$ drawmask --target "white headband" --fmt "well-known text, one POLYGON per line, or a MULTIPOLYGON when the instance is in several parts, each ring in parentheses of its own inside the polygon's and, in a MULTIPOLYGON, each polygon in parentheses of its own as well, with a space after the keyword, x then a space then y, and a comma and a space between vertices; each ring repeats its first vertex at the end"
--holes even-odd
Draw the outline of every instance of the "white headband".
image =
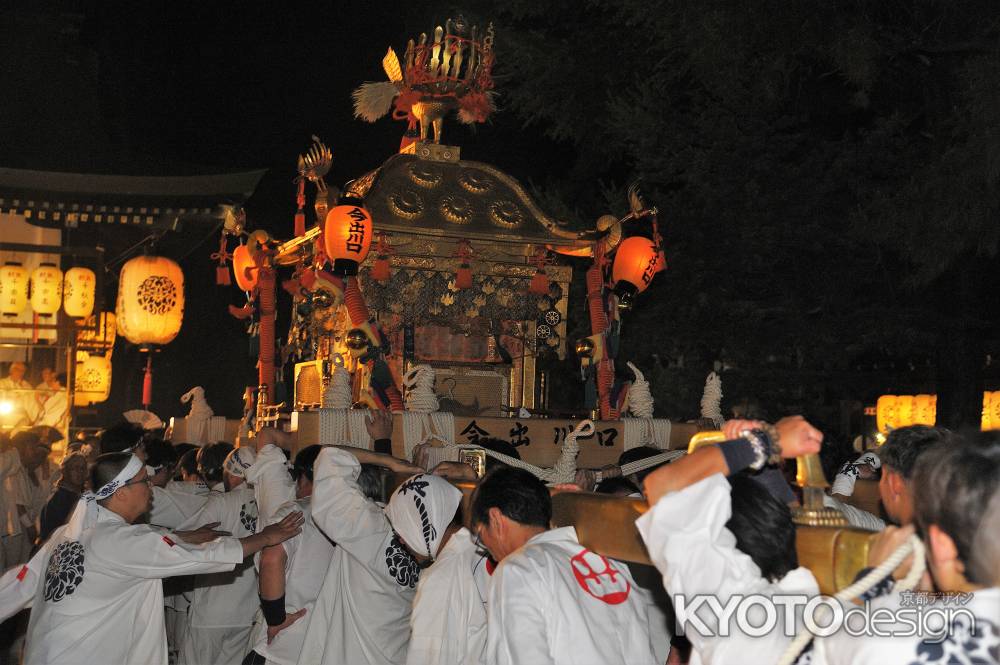
POLYGON ((396 489, 384 511, 393 528, 410 548, 433 559, 436 557, 442 539, 462 500, 462 492, 443 478, 428 474, 418 474, 408 479, 396 489))
POLYGON ((97 490, 93 495, 95 500, 102 500, 108 498, 116 491, 122 487, 142 470, 144 464, 137 456, 132 455, 124 468, 109 482, 97 490))
POLYGON ((248 447, 241 447, 235 449, 229 453, 224 463, 224 470, 233 475, 242 478, 246 478, 246 473, 254 464, 256 460, 254 450, 248 447))

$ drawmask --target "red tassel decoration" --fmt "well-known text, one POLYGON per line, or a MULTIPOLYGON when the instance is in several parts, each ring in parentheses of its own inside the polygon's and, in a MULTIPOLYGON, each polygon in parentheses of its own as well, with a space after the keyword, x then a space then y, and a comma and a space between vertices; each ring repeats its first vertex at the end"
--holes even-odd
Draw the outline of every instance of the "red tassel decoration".
POLYGON ((379 232, 378 235, 376 252, 377 256, 370 274, 373 279, 380 282, 387 282, 390 278, 391 274, 390 269, 390 257, 392 250, 385 232, 379 232))
POLYGON ((470 242, 464 239, 459 241, 456 251, 456 255, 461 261, 456 273, 456 288, 461 289, 465 289, 472 288, 473 284, 472 272, 470 262, 473 255, 473 251, 470 242))
POLYGON ((528 291, 532 294, 542 296, 548 294, 549 288, 549 282, 544 267, 546 262, 547 252, 543 249, 539 249, 534 260, 537 269, 535 274, 531 279, 528 291))
POLYGON ((305 179, 300 177, 298 181, 298 187, 296 200, 297 204, 297 211, 294 218, 294 232, 296 237, 301 236, 305 233, 305 216, 304 212, 305 196, 305 179))
POLYGON ((218 260, 216 275, 216 284, 222 286, 231 286, 231 281, 230 272, 228 268, 227 261, 233 257, 227 250, 227 237, 224 230, 220 237, 219 251, 212 254, 210 258, 218 260))
POLYGON ((459 267, 456 274, 456 287, 459 289, 468 289, 473 287, 473 281, 471 267, 467 264, 463 263, 459 267))
POLYGON ((151 354, 147 351, 147 360, 143 379, 142 398, 143 407, 148 410, 151 404, 152 398, 152 384, 153 374, 152 369, 151 354))

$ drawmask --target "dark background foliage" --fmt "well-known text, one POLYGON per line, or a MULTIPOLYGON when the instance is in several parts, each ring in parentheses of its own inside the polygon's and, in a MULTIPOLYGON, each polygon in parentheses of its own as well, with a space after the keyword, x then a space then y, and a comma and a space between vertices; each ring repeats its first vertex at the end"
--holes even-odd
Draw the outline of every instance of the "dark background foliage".
MULTIPOLYGON (((381 55, 457 12, 497 27, 499 112, 489 124, 471 129, 449 123, 445 140, 461 145, 464 157, 493 163, 530 185, 546 209, 584 229, 605 212, 624 213, 626 185, 637 180, 647 201, 659 206, 669 265, 625 320, 622 358, 634 361, 652 382, 659 416, 694 418, 706 373, 722 370, 725 410, 752 401, 772 417, 798 410, 844 434, 858 427, 857 408, 883 393, 938 392, 940 422, 952 425, 978 423, 982 390, 998 386, 998 178, 1000 174, 1000 19, 991 0, 788 1, 472 0, 458 8, 429 3, 12 2, 0 14, 0 78, 6 98, 0 109, 0 165, 24 168, 141 174, 206 173, 265 167, 271 169, 247 208, 253 223, 284 237, 292 231, 294 159, 317 133, 335 152, 331 181, 342 183, 382 163, 396 148, 403 126, 386 119, 372 126, 351 119, 350 90, 364 80, 381 80, 381 55)), ((194 384, 204 385, 217 412, 238 413, 241 387, 254 373, 240 324, 227 316, 225 306, 238 300, 235 289, 214 289, 209 228, 192 228, 163 240, 165 254, 185 257, 189 307, 182 336, 159 357, 155 410, 166 417, 184 411, 175 398, 194 384)), ((138 353, 118 350, 113 398, 101 415, 135 406, 140 386, 138 353)), ((573 410, 582 397, 574 359, 550 363, 553 409, 573 410)), ((586 333, 582 285, 576 283, 571 337, 586 333)), ((114 255, 140 238, 102 238, 114 255)))

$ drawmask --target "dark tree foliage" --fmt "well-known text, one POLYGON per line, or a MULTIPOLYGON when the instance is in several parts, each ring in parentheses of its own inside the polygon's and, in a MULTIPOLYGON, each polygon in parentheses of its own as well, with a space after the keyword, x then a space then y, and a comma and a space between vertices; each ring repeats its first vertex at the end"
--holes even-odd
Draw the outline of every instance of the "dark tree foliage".
POLYGON ((939 423, 978 423, 986 345, 995 344, 1000 146, 1000 22, 994 1, 792 1, 484 0, 473 3, 476 13, 494 18, 498 35, 498 69, 502 109, 574 148, 575 159, 538 184, 583 226, 608 209, 623 212, 625 185, 637 178, 647 199, 659 205, 670 267, 641 298, 626 321, 622 352, 650 374, 661 413, 675 417, 695 415, 705 372, 724 366, 725 408, 744 396, 756 396, 773 415, 799 408, 831 425, 840 400, 870 400, 883 392, 939 391, 939 423))

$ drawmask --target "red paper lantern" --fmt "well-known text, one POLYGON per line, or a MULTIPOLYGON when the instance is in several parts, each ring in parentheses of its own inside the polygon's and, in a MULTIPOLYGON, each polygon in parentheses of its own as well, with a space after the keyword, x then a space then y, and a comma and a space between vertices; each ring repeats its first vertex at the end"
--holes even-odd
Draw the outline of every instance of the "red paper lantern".
POLYGON ((634 296, 648 288, 659 267, 659 253, 652 240, 639 236, 633 236, 622 241, 617 250, 612 269, 612 280, 614 284, 614 290, 619 298, 620 306, 626 308, 630 307, 634 296))
POLYGON ((252 291, 256 286, 258 281, 259 271, 254 260, 251 256, 247 245, 240 245, 233 251, 233 269, 236 282, 239 288, 244 291, 252 291))
POLYGON ((373 225, 370 213, 359 204, 345 204, 341 203, 328 211, 324 227, 324 241, 327 257, 333 264, 333 272, 341 276, 356 275, 360 264, 368 256, 373 234, 373 225))

